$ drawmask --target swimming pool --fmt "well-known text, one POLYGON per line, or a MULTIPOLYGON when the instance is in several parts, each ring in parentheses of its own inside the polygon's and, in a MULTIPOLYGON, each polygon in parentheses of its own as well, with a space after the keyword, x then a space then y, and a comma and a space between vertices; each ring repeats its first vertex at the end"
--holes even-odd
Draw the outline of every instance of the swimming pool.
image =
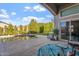
MULTIPOLYGON (((53 44, 48 44, 44 46, 43 46, 38 50, 38 54, 36 55, 41 56, 60 56, 58 55, 62 56, 66 56, 67 55, 67 51, 72 51, 74 49, 70 46, 61 45, 53 44)), ((79 52, 77 52, 76 55, 79 55, 79 52)))

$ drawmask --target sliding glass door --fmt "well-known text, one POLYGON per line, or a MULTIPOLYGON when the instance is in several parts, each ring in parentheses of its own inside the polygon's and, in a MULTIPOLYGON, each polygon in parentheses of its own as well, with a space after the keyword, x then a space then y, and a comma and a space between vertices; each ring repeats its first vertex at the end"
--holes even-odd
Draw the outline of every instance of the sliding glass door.
POLYGON ((61 27, 61 39, 69 40, 69 22, 62 22, 60 23, 61 27))
POLYGON ((61 39, 69 40, 74 41, 79 41, 79 20, 74 20, 76 21, 67 21, 61 22, 61 39))
POLYGON ((77 21, 71 21, 71 25, 74 27, 72 28, 73 30, 71 33, 71 40, 74 41, 79 41, 79 20, 75 20, 77 21))

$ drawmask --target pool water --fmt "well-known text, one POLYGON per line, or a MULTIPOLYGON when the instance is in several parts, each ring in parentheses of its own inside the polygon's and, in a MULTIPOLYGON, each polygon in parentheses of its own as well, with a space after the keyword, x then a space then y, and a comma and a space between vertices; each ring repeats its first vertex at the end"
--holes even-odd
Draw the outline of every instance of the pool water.
MULTIPOLYGON (((68 51, 72 51, 74 49, 70 46, 68 46, 62 45, 64 46, 60 45, 62 46, 55 44, 48 44, 44 46, 43 46, 38 50, 38 54, 36 55, 41 56, 60 56, 58 55, 62 56, 66 56, 68 51)), ((79 55, 79 52, 77 52, 76 55, 79 55)))
POLYGON ((32 37, 24 36, 22 37, 18 36, 17 37, 13 37, 5 38, 0 38, 0 42, 8 42, 18 40, 30 40, 31 38, 32 37))

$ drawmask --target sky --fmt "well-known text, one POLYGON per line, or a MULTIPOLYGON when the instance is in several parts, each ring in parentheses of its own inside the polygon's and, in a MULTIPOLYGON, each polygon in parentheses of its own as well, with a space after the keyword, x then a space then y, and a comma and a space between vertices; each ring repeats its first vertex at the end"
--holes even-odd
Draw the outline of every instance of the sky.
POLYGON ((20 25, 28 25, 30 23, 31 19, 35 19, 38 23, 39 22, 45 23, 53 21, 54 17, 49 11, 40 4, 36 3, 0 3, 0 21, 6 22, 7 23, 11 23, 11 24, 19 26, 20 25))

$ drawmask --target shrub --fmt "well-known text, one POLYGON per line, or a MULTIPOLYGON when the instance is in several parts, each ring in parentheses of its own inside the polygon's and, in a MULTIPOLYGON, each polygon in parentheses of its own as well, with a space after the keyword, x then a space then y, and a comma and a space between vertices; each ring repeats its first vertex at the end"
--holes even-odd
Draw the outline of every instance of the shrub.
POLYGON ((55 28, 54 30, 53 28, 53 31, 54 35, 58 35, 59 31, 59 30, 55 28))

